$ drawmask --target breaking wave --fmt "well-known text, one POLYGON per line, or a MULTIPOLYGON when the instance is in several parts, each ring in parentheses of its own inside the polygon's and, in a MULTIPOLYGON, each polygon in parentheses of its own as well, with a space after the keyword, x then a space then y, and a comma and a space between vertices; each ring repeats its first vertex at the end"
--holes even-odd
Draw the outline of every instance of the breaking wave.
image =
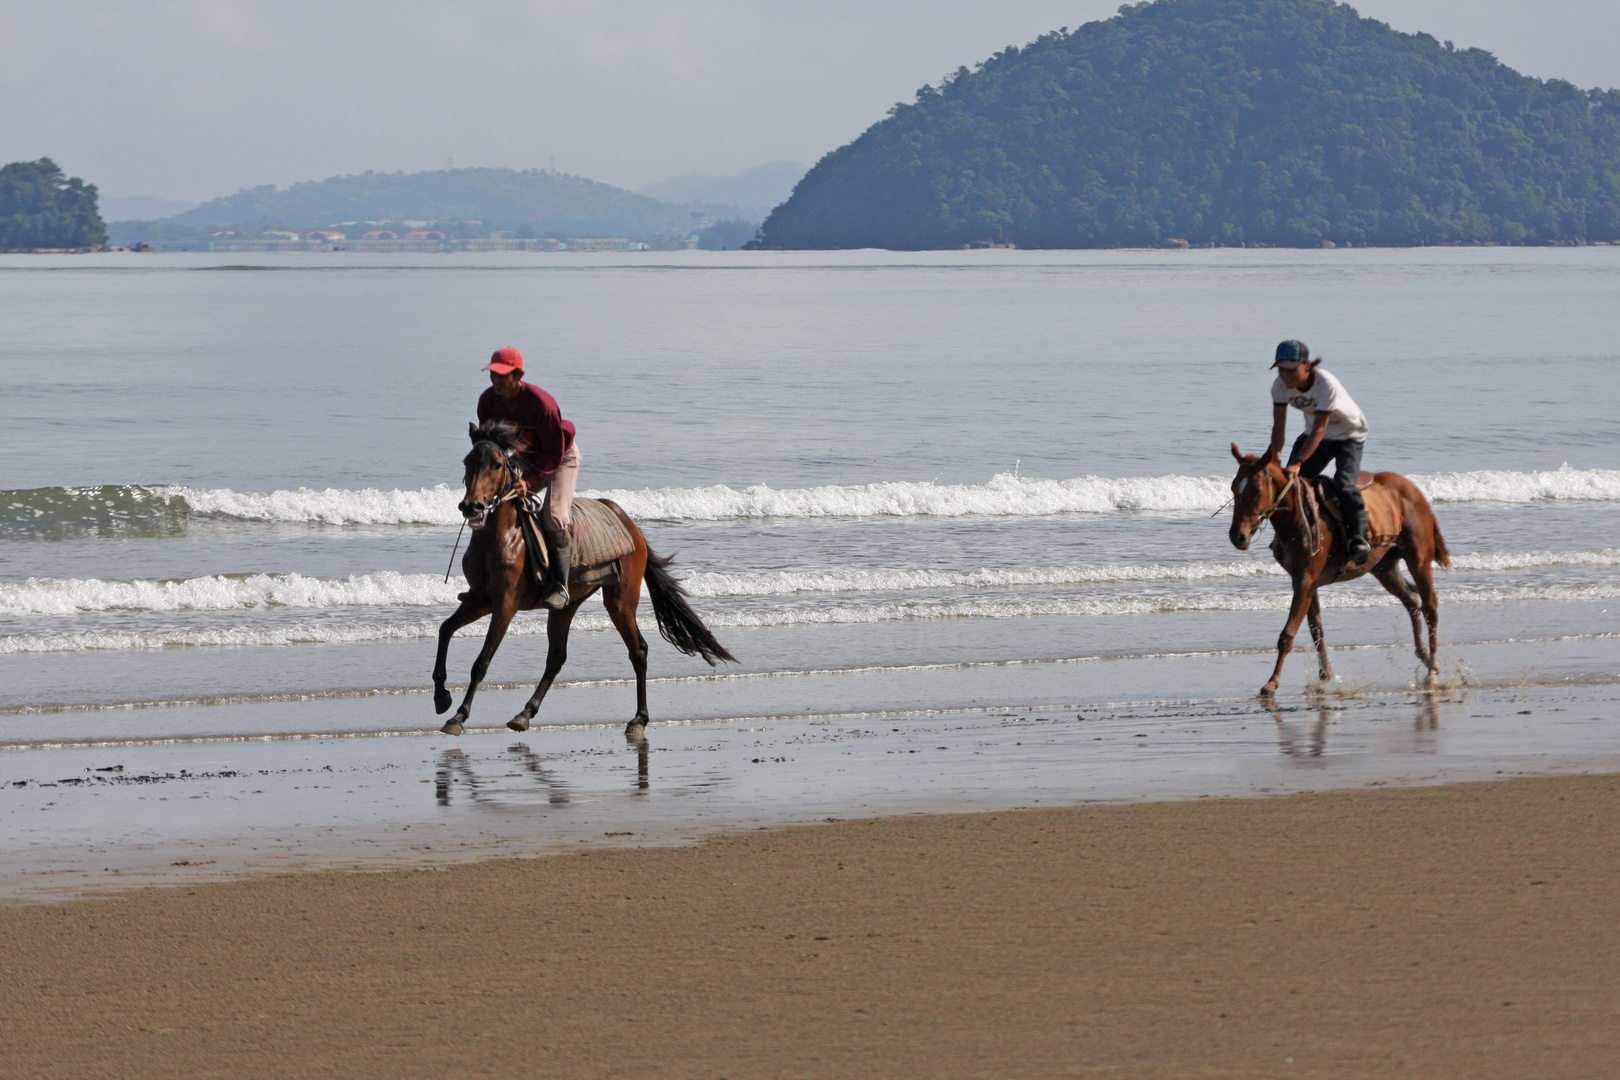
MULTIPOLYGON (((1211 512, 1227 502, 1229 477, 1219 476, 1082 477, 1063 480, 1034 479, 1003 473, 982 484, 940 484, 926 481, 779 489, 766 485, 587 491, 581 494, 615 500, 638 520, 713 521, 779 518, 1024 516, 1141 511, 1211 512)), ((0 536, 81 533, 160 535, 184 530, 195 519, 338 525, 458 525, 460 489, 442 485, 414 490, 303 488, 262 493, 174 486, 115 486, 95 488, 46 488, 0 492, 0 536)), ((1467 502, 1620 501, 1620 470, 1565 468, 1535 472, 1479 471, 1412 476, 1434 503, 1467 502)))
MULTIPOLYGON (((217 575, 181 580, 28 579, 20 583, 0 584, 0 617, 61 616, 105 612, 222 612, 272 608, 295 609, 388 608, 453 605, 464 584, 456 577, 447 585, 440 575, 385 572, 326 579, 295 574, 217 575)), ((687 592, 697 598, 741 598, 824 594, 994 589, 1187 582, 1278 577, 1284 572, 1270 559, 1153 564, 1114 564, 966 570, 859 570, 724 572, 693 572, 682 577, 687 592)), ((1453 571, 1508 571, 1563 566, 1620 567, 1620 548, 1591 551, 1482 553, 1454 556, 1453 571)))
MULTIPOLYGON (((1202 594, 1081 598, 992 599, 954 598, 905 600, 872 603, 787 606, 760 610, 725 610, 704 612, 704 621, 714 629, 806 625, 846 625, 901 621, 982 618, 998 619, 1065 616, 1115 616, 1199 612, 1286 610, 1288 596, 1270 592, 1263 594, 1202 594)), ((0 655, 219 646, 266 646, 308 644, 349 644, 428 639, 437 635, 439 622, 434 619, 354 622, 320 621, 295 625, 28 633, 0 636, 0 655)), ((1440 589, 1442 603, 1505 603, 1535 601, 1587 602, 1620 600, 1620 584, 1527 586, 1440 589)), ((1364 590, 1323 596, 1327 608, 1363 608, 1395 605, 1394 599, 1381 591, 1364 590)), ((605 631, 612 627, 604 611, 582 612, 573 625, 581 631, 605 631)), ((536 614, 513 621, 510 635, 543 635, 547 621, 536 614)), ((461 636, 482 636, 485 627, 480 623, 461 630, 461 636)), ((654 632, 649 613, 642 612, 648 637, 654 632)))

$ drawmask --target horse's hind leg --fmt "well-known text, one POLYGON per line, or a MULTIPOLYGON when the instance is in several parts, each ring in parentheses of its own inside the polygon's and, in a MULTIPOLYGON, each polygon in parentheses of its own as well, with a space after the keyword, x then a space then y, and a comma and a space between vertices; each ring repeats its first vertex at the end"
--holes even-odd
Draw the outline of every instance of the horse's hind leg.
POLYGON ((1420 604, 1417 596, 1401 574, 1398 559, 1391 558, 1384 561, 1371 572, 1383 586, 1403 604, 1411 619, 1416 655, 1425 666, 1433 672, 1433 662, 1425 646, 1423 636, 1423 624, 1420 619, 1420 604))
POLYGON ((448 710, 454 701, 445 686, 448 647, 453 634, 462 627, 489 613, 490 609, 486 603, 469 599, 464 601, 441 625, 435 666, 433 672, 435 713, 442 714, 448 710))
POLYGON ((639 598, 639 587, 632 589, 623 582, 604 588, 604 599, 609 615, 625 644, 636 676, 637 696, 637 712, 626 728, 626 735, 635 734, 638 728, 644 729, 649 720, 646 687, 648 644, 640 632, 636 617, 639 598))
POLYGON ((1432 686, 1437 683, 1439 676, 1438 653, 1438 600, 1433 581, 1432 563, 1426 559, 1416 559, 1407 556, 1407 565, 1412 574, 1428 630, 1428 654, 1425 659, 1429 670, 1429 681, 1432 686))
POLYGON ((572 621, 588 592, 573 601, 565 608, 549 611, 547 626, 548 650, 546 666, 541 680, 523 709, 506 724, 512 731, 525 731, 529 729, 530 723, 567 659, 567 643, 572 621))
POLYGON ((460 735, 463 731, 463 726, 470 714, 470 708, 475 695, 502 640, 515 614, 516 608, 515 600, 509 594, 492 613, 490 625, 482 648, 472 667, 470 682, 460 707, 440 730, 445 734, 460 735))
POLYGON ((1333 679, 1321 618, 1321 607, 1319 594, 1313 594, 1308 611, 1308 625, 1319 656, 1319 678, 1324 685, 1333 679))

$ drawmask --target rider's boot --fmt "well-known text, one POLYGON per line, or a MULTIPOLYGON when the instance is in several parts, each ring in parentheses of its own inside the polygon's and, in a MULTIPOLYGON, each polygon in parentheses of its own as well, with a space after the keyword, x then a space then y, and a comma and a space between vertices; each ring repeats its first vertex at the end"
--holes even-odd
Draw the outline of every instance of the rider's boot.
POLYGON ((1367 538, 1368 521, 1364 503, 1359 497, 1343 507, 1347 538, 1347 562, 1360 563, 1370 555, 1370 544, 1367 538))
POLYGON ((555 610, 567 607, 569 600, 569 581, 571 566, 570 538, 567 530, 547 531, 545 535, 551 566, 551 573, 541 602, 548 608, 555 610))

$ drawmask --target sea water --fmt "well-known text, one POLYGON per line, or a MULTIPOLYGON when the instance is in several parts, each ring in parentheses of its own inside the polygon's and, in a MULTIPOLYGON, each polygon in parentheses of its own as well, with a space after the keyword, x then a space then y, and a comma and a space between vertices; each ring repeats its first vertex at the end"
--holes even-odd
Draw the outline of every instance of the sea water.
MULTIPOLYGON (((579 429, 581 493, 616 499, 675 564, 698 611, 741 662, 718 673, 651 637, 654 720, 786 716, 1236 692, 1195 658, 1239 654, 1245 694, 1264 681, 1290 590, 1263 543, 1239 553, 1227 541, 1230 443, 1259 452, 1270 434, 1271 349, 1285 336, 1304 339, 1364 407, 1371 426, 1364 467, 1406 473, 1429 495, 1455 560, 1439 577, 1448 678, 1495 681, 1608 678, 1620 621, 1619 248, 1294 251, 363 255, 349 254, 2 256, 0 268, 0 744, 436 728, 426 695, 438 627, 462 585, 442 578, 457 536, 460 467, 488 353, 510 343, 579 429), (301 699, 356 705, 288 711, 301 699)), ((1342 677, 1356 687, 1405 687, 1415 675, 1405 612, 1365 579, 1325 591, 1329 640, 1342 677)), ((555 723, 624 721, 634 709, 623 647, 594 599, 577 619, 569 667, 540 719, 555 723)), ((502 723, 540 675, 545 618, 520 615, 474 712, 474 723, 502 723)), ((475 623, 452 643, 451 682, 464 681, 484 626, 475 623)), ((1301 689, 1315 665, 1296 655, 1284 689, 1301 689)))

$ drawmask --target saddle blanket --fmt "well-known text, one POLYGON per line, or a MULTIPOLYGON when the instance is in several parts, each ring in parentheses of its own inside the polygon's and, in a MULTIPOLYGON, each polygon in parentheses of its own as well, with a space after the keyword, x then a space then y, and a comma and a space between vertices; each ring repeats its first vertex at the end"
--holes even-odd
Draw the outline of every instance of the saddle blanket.
MULTIPOLYGON (((1382 548, 1398 541, 1401 528, 1401 515, 1396 496, 1373 479, 1373 474, 1362 472, 1358 486, 1367 513, 1368 525, 1368 541, 1373 548, 1382 548)), ((1343 533, 1343 524, 1338 500, 1324 479, 1318 479, 1319 504, 1323 507, 1336 532, 1343 533)))
MULTIPOLYGON (((599 500, 578 497, 573 499, 570 532, 572 579, 582 584, 616 575, 616 561, 635 550, 634 540, 616 513, 599 500)), ((541 543, 537 554, 541 570, 549 569, 549 560, 545 545, 541 543)), ((537 507, 543 495, 532 498, 537 507)))
POLYGON ((1396 498, 1391 491, 1375 483, 1361 491, 1367 512, 1369 540, 1373 546, 1382 546, 1395 542, 1399 537, 1401 526, 1401 514, 1396 498))

